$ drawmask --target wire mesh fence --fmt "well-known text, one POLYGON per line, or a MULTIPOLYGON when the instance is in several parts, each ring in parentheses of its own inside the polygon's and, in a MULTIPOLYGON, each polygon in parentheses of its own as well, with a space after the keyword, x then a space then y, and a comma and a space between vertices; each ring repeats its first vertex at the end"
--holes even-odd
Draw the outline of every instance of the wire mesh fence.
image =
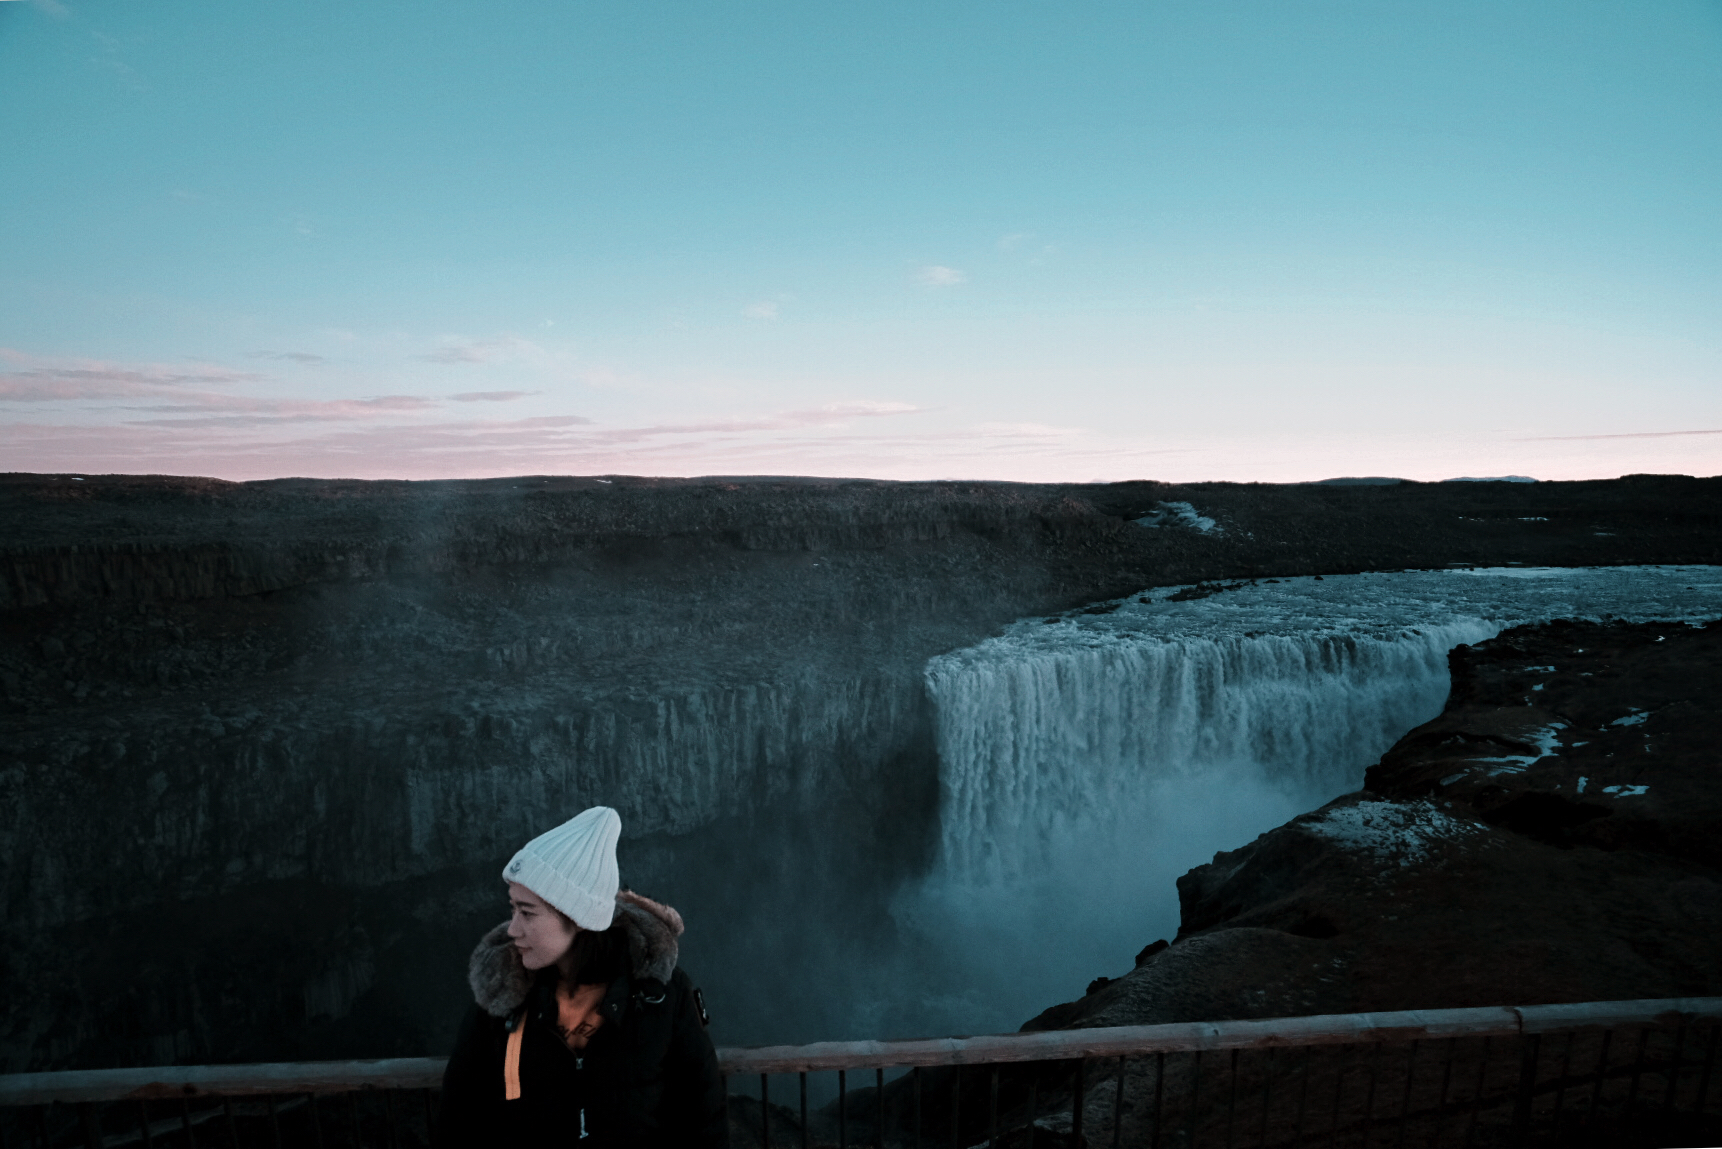
POLYGON ((142 1146, 151 1149, 283 1149, 290 1146, 315 1146, 321 1149, 359 1149, 363 1147, 422 1149, 432 1144, 437 1094, 432 1090, 369 1089, 330 1094, 288 1093, 243 1098, 197 1097, 96 1102, 52 1103, 11 1109, 0 1121, 0 1144, 10 1149, 15 1146, 104 1147, 142 1146))
MULTIPOLYGON (((1665 1146, 1722 1144, 1722 1085, 1716 1082, 1722 1043, 1722 997, 1487 1010, 1452 1010, 1064 1031, 924 1041, 835 1043, 719 1052, 732 1088, 753 1087, 729 1098, 731 1143, 737 1148, 828 1149, 1141 1147, 1145 1149, 1404 1149, 1409 1146, 1665 1146)), ((239 1149, 296 1147, 417 1149, 435 1142, 440 1060, 82 1071, 0 1076, 0 1149, 129 1146, 239 1149)))
POLYGON ((1719 1026, 1712 1024, 1577 1032, 1151 1053, 1064 1061, 915 1068, 887 1079, 883 1068, 864 1074, 870 1084, 856 1089, 856 1073, 841 1070, 837 1102, 809 1110, 807 1074, 762 1075, 757 1097, 732 1107, 735 1144, 790 1149, 1029 1147, 1124 1146, 1175 1149, 1248 1149, 1305 1146, 1356 1147, 1552 1145, 1592 1139, 1599 1144, 1716 1144, 1722 1129, 1722 1088, 1714 1088, 1719 1026))

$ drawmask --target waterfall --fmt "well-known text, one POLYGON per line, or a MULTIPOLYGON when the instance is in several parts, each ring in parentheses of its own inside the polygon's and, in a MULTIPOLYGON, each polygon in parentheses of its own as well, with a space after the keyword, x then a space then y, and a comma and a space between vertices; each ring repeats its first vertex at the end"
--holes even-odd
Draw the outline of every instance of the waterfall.
POLYGON ((1054 864, 1062 844, 1113 834, 1142 817, 1159 783, 1207 775, 1245 776, 1314 803, 1356 787, 1363 772, 1406 730, 1439 714, 1447 692, 1446 654, 1454 645, 1485 640, 1499 627, 1471 618, 1390 638, 1334 634, 1104 639, 1070 649, 1000 646, 941 657, 927 667, 927 684, 936 704, 942 795, 942 846, 947 875, 972 884, 1022 881, 1054 864))
POLYGON ((1137 948, 1177 930, 1176 878, 1189 869, 1361 784, 1365 770, 1410 729, 1440 713, 1449 689, 1446 653, 1457 644, 1480 642, 1511 626, 1554 618, 1697 619, 1722 615, 1722 571, 1714 566, 1389 572, 1149 590, 1128 598, 1013 624, 993 639, 930 660, 923 676, 934 707, 941 795, 939 856, 931 873, 899 892, 893 908, 921 982, 921 1032, 979 1032, 1012 1029, 1049 1004, 1079 996, 1090 978, 1125 972, 1137 948))

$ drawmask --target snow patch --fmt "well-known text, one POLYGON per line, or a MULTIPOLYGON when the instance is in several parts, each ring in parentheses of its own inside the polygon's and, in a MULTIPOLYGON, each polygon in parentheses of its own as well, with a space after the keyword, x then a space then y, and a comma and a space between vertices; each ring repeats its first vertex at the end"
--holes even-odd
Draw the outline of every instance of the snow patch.
POLYGON ((1476 477, 1456 477, 1443 481, 1448 482, 1499 482, 1532 483, 1539 482, 1533 477, 1514 475, 1508 476, 1476 477))
POLYGON ((1427 801, 1400 803, 1384 801, 1363 801, 1354 805, 1330 810, 1303 824, 1310 831, 1333 842, 1370 854, 1377 861, 1407 868, 1426 860, 1436 843, 1463 840, 1484 830, 1483 825, 1454 818, 1427 801))
POLYGON ((1626 727, 1646 723, 1649 713, 1634 707, 1628 715, 1608 723, 1609 726, 1626 727))
POLYGON ((1604 793, 1611 794, 1617 797, 1639 796, 1648 792, 1648 785, 1615 785, 1602 788, 1604 793))
POLYGON ((1556 721, 1532 733, 1527 739, 1538 751, 1535 755, 1523 755, 1503 756, 1475 759, 1480 764, 1488 763, 1497 764, 1488 771, 1489 776, 1521 773, 1531 765, 1547 757, 1556 755, 1560 746, 1558 731, 1566 729, 1568 724, 1556 721))
POLYGON ((1154 509, 1145 515, 1133 520, 1135 524, 1147 528, 1159 528, 1167 526, 1177 526, 1195 530, 1202 533, 1224 534, 1213 518, 1201 515, 1189 502, 1171 502, 1164 501, 1156 503, 1154 509))

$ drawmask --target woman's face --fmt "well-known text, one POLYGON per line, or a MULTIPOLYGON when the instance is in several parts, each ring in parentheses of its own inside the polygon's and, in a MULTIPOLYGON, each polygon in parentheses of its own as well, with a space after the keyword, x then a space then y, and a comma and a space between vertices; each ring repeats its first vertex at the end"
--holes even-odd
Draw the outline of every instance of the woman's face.
POLYGON ((524 967, 529 970, 543 969, 555 964, 567 953, 579 928, 527 888, 517 883, 508 882, 509 901, 513 911, 507 932, 518 952, 524 967))

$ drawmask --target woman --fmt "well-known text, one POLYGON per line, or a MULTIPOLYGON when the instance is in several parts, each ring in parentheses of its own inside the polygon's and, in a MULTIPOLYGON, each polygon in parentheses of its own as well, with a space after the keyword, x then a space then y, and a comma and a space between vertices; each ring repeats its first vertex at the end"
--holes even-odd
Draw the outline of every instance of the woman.
POLYGON ((447 1149, 578 1143, 586 1149, 677 1149, 727 1146, 723 1088, 700 994, 676 963, 682 922, 675 910, 619 888, 615 851, 621 822, 615 810, 596 806, 526 844, 504 868, 512 917, 486 934, 473 953, 468 972, 474 999, 445 1072, 438 1144, 447 1149))

